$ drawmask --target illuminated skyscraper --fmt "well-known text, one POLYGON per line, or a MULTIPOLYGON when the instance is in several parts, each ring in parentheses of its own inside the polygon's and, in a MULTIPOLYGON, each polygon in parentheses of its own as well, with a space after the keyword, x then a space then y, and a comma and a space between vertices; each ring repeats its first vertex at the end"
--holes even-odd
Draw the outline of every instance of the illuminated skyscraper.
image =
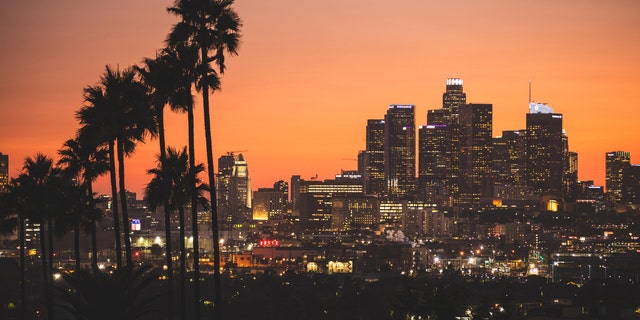
POLYGON ((228 153, 222 156, 218 160, 218 172, 216 175, 216 189, 218 213, 220 220, 225 222, 224 227, 232 222, 232 219, 230 203, 230 182, 235 160, 233 153, 228 153))
POLYGON ((449 142, 447 148, 447 174, 447 184, 449 188, 450 196, 456 199, 458 198, 459 188, 458 186, 460 173, 460 136, 459 109, 461 105, 466 104, 466 93, 463 92, 463 80, 458 78, 449 78, 446 82, 446 90, 443 96, 443 106, 445 121, 447 126, 449 142))
POLYGON ((525 179, 528 186, 532 187, 535 195, 540 196, 548 195, 558 197, 563 196, 563 187, 564 149, 562 123, 562 114, 553 113, 553 109, 547 105, 531 102, 529 108, 530 112, 526 115, 526 166, 527 164, 525 179))
POLYGON ((413 195, 416 185, 416 156, 415 133, 415 122, 414 105, 390 105, 385 117, 384 138, 384 163, 385 183, 388 194, 398 196, 408 196, 413 195))
POLYGON ((630 165, 630 152, 620 151, 606 152, 605 167, 606 165, 606 192, 614 202, 620 202, 622 199, 624 174, 626 170, 630 165))
POLYGON ((8 155, 3 155, 5 154, 0 153, 0 192, 4 192, 9 181, 8 173, 9 161, 8 155))
POLYGON ((240 209, 251 208, 252 204, 252 197, 250 180, 247 163, 242 154, 239 154, 234 163, 230 183, 229 193, 230 197, 230 204, 232 209, 236 208, 240 209))
POLYGON ((460 184, 459 182, 460 203, 473 206, 480 205, 480 198, 487 198, 492 196, 492 146, 493 142, 492 133, 492 104, 464 104, 459 107, 460 139, 460 184))
POLYGON ((366 149, 364 155, 364 186, 366 194, 382 194, 385 190, 385 184, 384 145, 384 134, 385 124, 384 120, 376 119, 370 119, 367 121, 366 134, 366 149))
POLYGON ((494 182, 496 185, 511 186, 521 186, 525 185, 523 176, 525 172, 524 168, 525 164, 525 130, 508 130, 502 132, 502 135, 494 138, 493 149, 493 170, 494 182))
POLYGON ((447 160, 447 147, 449 143, 447 127, 444 121, 444 109, 429 110, 427 116, 427 124, 419 127, 418 134, 418 195, 424 200, 433 203, 440 203, 447 192, 446 168, 447 160))

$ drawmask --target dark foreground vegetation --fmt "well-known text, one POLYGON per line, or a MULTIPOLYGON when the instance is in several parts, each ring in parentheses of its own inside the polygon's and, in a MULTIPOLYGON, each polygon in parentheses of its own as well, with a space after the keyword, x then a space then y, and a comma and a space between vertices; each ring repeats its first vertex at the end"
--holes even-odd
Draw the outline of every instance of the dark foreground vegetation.
MULTIPOLYGON (((233 276, 228 274, 222 277, 222 311, 224 319, 451 319, 468 317, 475 319, 550 319, 573 318, 606 319, 635 319, 638 315, 636 311, 640 303, 640 287, 636 284, 612 281, 577 284, 550 283, 546 278, 534 276, 523 278, 493 278, 460 276, 455 272, 446 272, 441 275, 423 274, 413 277, 390 274, 336 274, 332 275, 308 273, 303 274, 285 273, 281 275, 268 272, 258 275, 249 274, 233 276)), ((84 270, 71 274, 63 274, 54 284, 56 291, 55 318, 65 319, 166 319, 167 281, 160 271, 149 268, 123 269, 114 272, 84 270)), ((14 276, 18 271, 4 264, 0 284, 4 290, 0 295, 2 306, 1 319, 17 319, 18 284, 14 276)), ((213 319, 213 277, 207 275, 201 279, 202 297, 200 318, 213 319)), ((41 293, 42 283, 34 282, 27 286, 27 309, 36 319, 45 306, 41 293)), ((193 305, 192 283, 187 283, 186 306, 193 305)), ((186 319, 194 319, 193 308, 186 308, 186 319)), ((178 296, 173 296, 174 303, 178 305, 178 296)), ((38 267, 28 272, 38 273, 38 267)))

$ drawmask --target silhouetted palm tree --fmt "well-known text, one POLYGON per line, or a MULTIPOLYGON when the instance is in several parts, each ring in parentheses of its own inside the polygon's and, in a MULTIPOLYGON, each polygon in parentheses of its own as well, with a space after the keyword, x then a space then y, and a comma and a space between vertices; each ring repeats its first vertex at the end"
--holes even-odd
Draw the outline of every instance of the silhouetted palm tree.
POLYGON ((214 280, 215 306, 217 318, 221 317, 220 256, 219 247, 218 222, 215 191, 215 174, 213 162, 209 101, 209 90, 216 90, 219 86, 219 79, 210 67, 210 63, 214 61, 219 67, 220 73, 224 73, 225 68, 224 53, 236 54, 239 42, 241 22, 239 17, 232 7, 234 0, 176 0, 173 6, 167 9, 170 13, 179 16, 181 21, 174 25, 168 39, 169 46, 174 46, 181 43, 198 47, 200 51, 200 62, 198 68, 199 77, 197 87, 202 93, 205 129, 205 136, 207 151, 207 169, 211 188, 213 245, 214 251, 214 280))
POLYGON ((52 165, 54 160, 38 152, 34 158, 28 157, 25 160, 22 172, 17 179, 19 191, 19 195, 23 197, 22 201, 21 213, 33 223, 40 223, 40 251, 44 289, 47 305, 47 315, 49 319, 54 319, 53 306, 53 293, 51 289, 52 264, 53 252, 52 248, 53 232, 53 222, 54 216, 59 208, 59 204, 60 170, 52 165), (50 245, 47 251, 46 242, 50 245))
MULTIPOLYGON (((149 100, 146 87, 136 79, 136 73, 133 68, 128 68, 123 71, 114 71, 108 65, 99 84, 85 89, 85 100, 91 104, 82 108, 79 112, 80 123, 87 127, 84 132, 100 133, 103 141, 109 143, 110 155, 113 155, 113 147, 112 143, 115 139, 115 145, 118 161, 118 176, 120 200, 122 212, 125 252, 127 265, 132 265, 128 212, 126 201, 125 174, 124 158, 134 153, 137 142, 143 142, 148 135, 154 136, 157 132, 157 124, 149 100)), ((115 180, 113 158, 112 156, 112 189, 115 180)))
POLYGON ((186 148, 185 146, 181 152, 169 147, 167 151, 167 157, 164 162, 158 159, 158 167, 148 170, 147 173, 153 175, 151 182, 147 186, 145 192, 145 198, 152 210, 156 208, 163 200, 161 197, 165 195, 162 190, 163 185, 169 185, 169 191, 167 205, 171 212, 178 211, 179 217, 179 227, 180 235, 179 239, 180 249, 179 253, 180 259, 180 294, 181 318, 185 317, 185 292, 186 260, 184 210, 185 206, 190 203, 191 196, 194 194, 198 202, 192 205, 208 208, 208 200, 204 198, 203 193, 208 190, 208 185, 200 183, 197 178, 198 174, 204 170, 204 166, 200 164, 194 168, 190 169, 186 148))
MULTIPOLYGON (((187 105, 192 105, 191 84, 190 79, 186 77, 188 70, 182 67, 179 62, 177 52, 171 48, 163 49, 155 59, 145 58, 143 67, 135 67, 141 76, 143 83, 147 86, 158 125, 158 130, 160 153, 159 161, 162 162, 166 157, 166 147, 164 131, 164 105, 169 104, 172 110, 180 112, 184 111, 187 105)), ((168 283, 173 283, 172 249, 171 245, 170 212, 168 204, 168 186, 165 185, 158 191, 165 195, 161 197, 164 210, 165 222, 166 252, 168 283)), ((171 286, 169 286, 168 295, 168 313, 171 317, 172 312, 173 291, 171 286)))
POLYGON ((79 136, 74 139, 67 140, 64 144, 62 149, 58 151, 60 158, 57 164, 63 167, 65 172, 69 177, 77 179, 82 183, 84 194, 80 195, 80 201, 77 208, 80 219, 76 220, 74 226, 75 236, 76 262, 76 269, 80 269, 79 239, 80 225, 82 224, 89 229, 91 236, 92 265, 97 267, 97 252, 96 221, 100 219, 101 215, 101 211, 95 208, 95 203, 92 184, 98 177, 108 171, 107 149, 96 146, 95 140, 90 137, 79 136))

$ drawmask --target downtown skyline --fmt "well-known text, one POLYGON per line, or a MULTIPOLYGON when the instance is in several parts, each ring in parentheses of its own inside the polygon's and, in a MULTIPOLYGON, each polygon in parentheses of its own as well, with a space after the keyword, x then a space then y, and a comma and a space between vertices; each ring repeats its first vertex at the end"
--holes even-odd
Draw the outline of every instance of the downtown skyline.
MULTIPOLYGON (((320 179, 331 178, 342 169, 356 169, 357 152, 364 149, 366 120, 379 117, 390 104, 415 104, 417 125, 425 124, 428 109, 440 109, 446 78, 463 78, 468 102, 494 104, 494 137, 503 131, 523 129, 528 106, 528 80, 532 80, 532 100, 547 103, 563 116, 571 150, 579 153, 579 178, 604 185, 605 152, 630 151, 632 164, 640 154, 635 121, 639 113, 633 105, 640 80, 640 31, 637 26, 640 5, 632 1, 571 1, 560 3, 549 1, 529 1, 499 5, 499 1, 456 3, 403 1, 392 4, 372 0, 365 8, 355 1, 328 1, 302 4, 294 1, 239 1, 235 4, 244 24, 239 56, 228 59, 229 69, 222 79, 222 92, 212 94, 214 159, 229 151, 244 150, 254 190, 298 174, 307 178, 318 174, 320 179)), ((64 141, 72 137, 79 126, 73 116, 82 104, 82 88, 96 83, 106 63, 123 68, 140 63, 144 57, 154 57, 174 19, 164 11, 171 1, 163 1, 149 5, 140 1, 91 4, 78 1, 66 1, 60 4, 2 3, 0 37, 5 44, 0 63, 0 152, 10 156, 9 176, 16 177, 25 157, 41 152, 55 158, 64 141)), ((144 171, 155 166, 156 141, 146 141, 127 162, 127 189, 140 194, 151 178, 144 171)), ((167 112, 167 145, 179 147, 186 145, 186 116, 167 112)), ((198 162, 205 162, 203 132, 196 132, 198 162)), ((100 179, 95 191, 108 193, 108 178, 100 179)), ((196 107, 196 127, 200 128, 202 108, 199 98, 196 107)))

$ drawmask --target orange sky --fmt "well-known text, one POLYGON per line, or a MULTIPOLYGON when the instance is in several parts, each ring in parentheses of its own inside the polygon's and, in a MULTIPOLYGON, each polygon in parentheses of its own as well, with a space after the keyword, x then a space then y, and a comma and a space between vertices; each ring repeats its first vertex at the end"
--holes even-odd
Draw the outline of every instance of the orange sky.
MULTIPOLYGON (((463 77, 468 103, 493 103, 495 136, 504 130, 525 128, 528 81, 533 80, 533 100, 549 103, 564 119, 571 150, 579 153, 579 178, 604 185, 604 152, 614 150, 631 151, 632 163, 640 163, 637 96, 640 86, 640 1, 631 0, 509 1, 345 0, 236 0, 235 6, 244 23, 242 43, 238 57, 231 58, 223 82, 223 91, 212 96, 214 159, 227 151, 244 150, 254 190, 298 173, 305 178, 318 174, 321 179, 330 178, 341 169, 355 169, 357 151, 364 148, 366 119, 383 117, 389 103, 415 103, 417 124, 425 123, 427 110, 439 108, 447 77, 463 77)), ((82 104, 82 89, 97 82, 106 64, 127 66, 140 63, 143 57, 154 56, 176 19, 165 12, 171 1, 128 0, 94 1, 73 0, 2 1, 0 5, 0 152, 10 155, 10 176, 17 176, 24 158, 39 151, 55 157, 64 140, 72 137, 78 126, 73 114, 82 104)), ((155 165, 154 156, 158 151, 156 140, 139 146, 135 155, 127 161, 127 188, 141 194, 149 178, 144 172, 155 165)), ((186 145, 186 115, 169 115, 167 126, 168 144, 175 146, 186 145)), ((197 107, 198 162, 205 162, 201 107, 197 107)), ((95 190, 108 193, 108 179, 102 179, 95 190)))

